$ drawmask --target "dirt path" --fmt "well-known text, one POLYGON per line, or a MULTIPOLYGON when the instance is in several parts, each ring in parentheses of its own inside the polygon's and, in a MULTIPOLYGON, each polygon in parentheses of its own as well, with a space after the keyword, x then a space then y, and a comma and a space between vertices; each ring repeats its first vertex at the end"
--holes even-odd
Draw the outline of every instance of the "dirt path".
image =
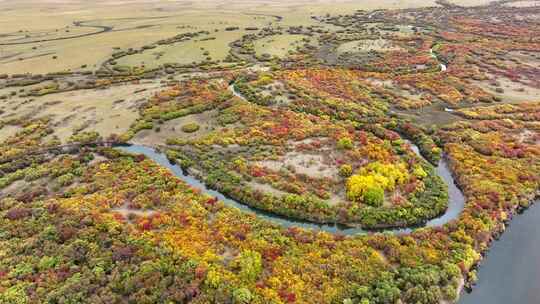
POLYGON ((99 31, 88 33, 77 35, 64 37, 60 37, 48 39, 44 39, 21 42, 1 43, 0 42, 0 46, 19 45, 38 43, 48 42, 53 41, 65 40, 78 38, 90 36, 97 35, 112 31, 113 27, 111 26, 88 25, 82 24, 88 21, 73 21, 74 26, 79 27, 83 27, 96 28, 100 29, 99 31))

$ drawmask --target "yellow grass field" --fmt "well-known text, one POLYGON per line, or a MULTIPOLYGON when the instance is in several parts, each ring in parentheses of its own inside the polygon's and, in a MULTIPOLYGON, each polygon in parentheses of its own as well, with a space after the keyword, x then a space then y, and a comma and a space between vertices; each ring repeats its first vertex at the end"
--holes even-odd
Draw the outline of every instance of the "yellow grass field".
MULTIPOLYGON (((371 1, 316 1, 298 0, 290 1, 278 0, 256 1, 162 1, 143 0, 129 1, 107 1, 53 0, 43 1, 29 0, 13 2, 4 0, 0 2, 0 73, 42 73, 81 69, 84 64, 89 69, 98 66, 114 52, 114 48, 139 48, 147 44, 185 32, 195 30, 220 30, 214 42, 207 42, 206 46, 212 57, 218 60, 222 58, 228 44, 240 36, 241 32, 228 33, 222 30, 229 26, 262 26, 276 20, 268 15, 282 16, 281 25, 301 25, 308 26, 314 22, 309 16, 316 15, 342 13, 358 9, 368 10, 386 8, 407 8, 437 5, 432 0, 407 0, 403 1, 385 0, 375 2, 371 1), (1 45, 5 43, 15 43, 74 36, 101 30, 87 26, 108 26, 113 28, 108 32, 77 38, 27 44, 1 45), (86 27, 79 28, 73 25, 81 20, 86 27)), ((189 62, 200 60, 202 56, 193 45, 173 46, 171 50, 166 50, 161 61, 176 60, 189 62)), ((152 55, 145 55, 140 58, 130 58, 128 64, 139 64, 142 60, 147 64, 152 55)), ((489 3, 487 0, 473 1, 478 4, 489 3)))

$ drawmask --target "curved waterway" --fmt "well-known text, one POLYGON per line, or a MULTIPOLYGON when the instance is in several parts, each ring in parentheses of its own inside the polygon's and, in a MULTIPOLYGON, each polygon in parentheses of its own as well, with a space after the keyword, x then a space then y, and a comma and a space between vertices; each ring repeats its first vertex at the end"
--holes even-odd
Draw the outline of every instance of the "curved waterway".
MULTIPOLYGON (((540 201, 536 200, 534 205, 522 215, 516 216, 499 241, 494 242, 479 268, 478 273, 479 280, 471 293, 462 291, 458 304, 505 304, 509 303, 540 304, 540 289, 538 288, 540 280, 540 223, 540 201)), ((435 171, 445 182, 448 186, 449 198, 449 207, 443 215, 428 222, 426 226, 431 227, 440 226, 458 217, 464 207, 465 200, 463 194, 456 186, 446 161, 440 161, 435 171)), ((306 224, 299 224, 280 218, 280 222, 288 226, 296 225, 311 228, 317 228, 331 232, 339 232, 347 234, 364 233, 363 229, 341 229, 335 226, 306 224)), ((383 230, 392 233, 409 233, 413 228, 383 230)), ((440 64, 441 71, 446 71, 447 67, 439 59, 431 48, 430 53, 440 64)), ((228 87, 236 97, 245 99, 240 93, 234 90, 234 86, 228 87)), ((418 146, 412 145, 414 152, 420 156, 418 146)), ((265 214, 265 218, 274 221, 274 216, 265 214)), ((445 112, 453 112, 453 109, 445 108, 445 112)))
MULTIPOLYGON (((178 177, 191 186, 203 190, 207 194, 217 198, 229 206, 237 208, 245 212, 253 214, 262 219, 287 227, 298 227, 335 233, 351 235, 370 232, 372 230, 367 230, 360 228, 352 228, 340 225, 332 224, 319 224, 295 219, 282 216, 254 208, 227 197, 221 193, 207 187, 204 183, 183 171, 180 166, 170 162, 164 153, 157 151, 153 148, 140 145, 132 145, 130 146, 121 146, 116 148, 123 151, 136 154, 142 154, 170 170, 178 177)), ((449 200, 449 204, 448 208, 444 214, 427 222, 423 227, 432 227, 441 226, 450 221, 458 217, 464 207, 465 199, 462 193, 455 184, 451 173, 445 160, 441 160, 436 168, 436 172, 444 181, 448 185, 449 200)), ((380 232, 386 232, 398 234, 408 233, 417 227, 413 228, 395 228, 376 230, 380 232)), ((415 152, 418 153, 418 148, 413 145, 415 152)))
POLYGON ((98 31, 76 35, 70 36, 53 38, 47 39, 48 38, 42 39, 29 41, 17 42, 12 42, 0 43, 0 46, 20 45, 29 44, 48 42, 55 41, 72 39, 90 36, 97 35, 105 33, 112 31, 113 27, 112 26, 90 25, 85 25, 86 21, 73 21, 73 25, 77 27, 84 27, 100 29, 98 31))
MULTIPOLYGON (((202 182, 184 172, 179 166, 174 164, 169 161, 164 153, 159 152, 152 148, 140 145, 133 145, 129 146, 121 146, 117 149, 132 153, 144 155, 170 170, 177 176, 193 187, 200 188, 208 194, 217 198, 229 206, 237 208, 245 212, 251 213, 261 218, 286 227, 299 227, 309 229, 326 231, 332 233, 339 233, 349 235, 371 232, 374 230, 367 230, 360 228, 353 228, 337 224, 321 224, 290 218, 254 208, 227 197, 219 192, 209 188, 202 182)), ((444 181, 448 188, 449 200, 448 207, 444 214, 428 221, 423 226, 407 228, 397 228, 379 229, 375 231, 399 234, 409 233, 414 229, 422 227, 436 227, 441 226, 454 219, 458 218, 465 205, 465 198, 462 192, 456 185, 447 163, 443 158, 436 168, 436 172, 444 181)), ((228 89, 237 97, 246 100, 244 96, 235 90, 234 84, 231 84, 228 89)), ((417 146, 409 142, 417 155, 423 159, 417 146)))

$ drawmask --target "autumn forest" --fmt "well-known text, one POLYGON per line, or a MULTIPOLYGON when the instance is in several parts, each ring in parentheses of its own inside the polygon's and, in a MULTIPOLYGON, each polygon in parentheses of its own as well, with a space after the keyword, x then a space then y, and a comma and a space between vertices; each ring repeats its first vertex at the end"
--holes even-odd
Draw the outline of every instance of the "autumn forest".
MULTIPOLYGON (((177 33, 159 40, 148 34, 140 47, 119 47, 96 64, 46 73, 4 73, 0 54, 0 303, 253 303, 432 304, 457 303, 461 293, 473 290, 477 280, 489 280, 478 275, 479 264, 516 214, 527 211, 540 193, 540 7, 521 1, 498 1, 468 8, 442 0, 429 7, 364 10, 360 7, 340 13, 311 14, 303 26, 290 22, 286 14, 253 14, 246 24, 212 22, 211 28, 176 26, 177 33), (204 54, 186 63, 172 60, 176 48, 188 44, 204 54), (223 58, 212 48, 227 36, 223 58)), ((109 19, 71 25, 62 40, 52 33, 15 39, 0 35, 0 46, 6 49, 52 43, 106 36, 109 19), (87 24, 104 33, 92 35, 87 24)))

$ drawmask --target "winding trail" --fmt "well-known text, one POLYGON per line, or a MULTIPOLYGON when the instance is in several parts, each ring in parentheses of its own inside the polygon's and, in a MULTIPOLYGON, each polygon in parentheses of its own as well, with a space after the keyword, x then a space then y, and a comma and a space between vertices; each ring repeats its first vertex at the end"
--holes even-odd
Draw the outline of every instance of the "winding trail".
MULTIPOLYGON (((209 195, 216 197, 230 207, 234 207, 248 213, 253 214, 260 218, 280 225, 286 227, 297 227, 316 230, 320 230, 332 233, 339 233, 347 235, 363 234, 375 231, 397 234, 404 234, 412 232, 415 229, 423 227, 438 227, 458 218, 464 207, 465 203, 465 198, 460 189, 456 186, 455 181, 449 168, 447 161, 443 158, 436 168, 436 172, 444 181, 448 188, 449 202, 447 210, 440 216, 430 220, 422 226, 418 227, 381 229, 377 230, 368 230, 360 228, 352 228, 336 224, 319 224, 295 219, 260 210, 241 203, 228 197, 217 191, 210 189, 202 182, 184 172, 181 167, 170 162, 164 153, 156 151, 155 149, 147 146, 137 145, 121 146, 116 148, 126 152, 137 154, 142 154, 153 160, 160 165, 169 169, 175 175, 191 186, 201 189, 209 195)), ((229 88, 234 95, 245 100, 243 96, 235 90, 233 84, 229 88)), ((414 153, 421 157, 418 147, 411 143, 414 153)))
POLYGON ((0 46, 19 45, 48 42, 53 41, 65 40, 78 38, 96 35, 101 34, 112 31, 113 27, 111 26, 89 25, 84 25, 85 21, 76 21, 72 24, 77 27, 83 27, 96 28, 101 30, 93 32, 76 35, 71 36, 61 37, 46 39, 32 40, 30 41, 18 42, 0 43, 0 46))

